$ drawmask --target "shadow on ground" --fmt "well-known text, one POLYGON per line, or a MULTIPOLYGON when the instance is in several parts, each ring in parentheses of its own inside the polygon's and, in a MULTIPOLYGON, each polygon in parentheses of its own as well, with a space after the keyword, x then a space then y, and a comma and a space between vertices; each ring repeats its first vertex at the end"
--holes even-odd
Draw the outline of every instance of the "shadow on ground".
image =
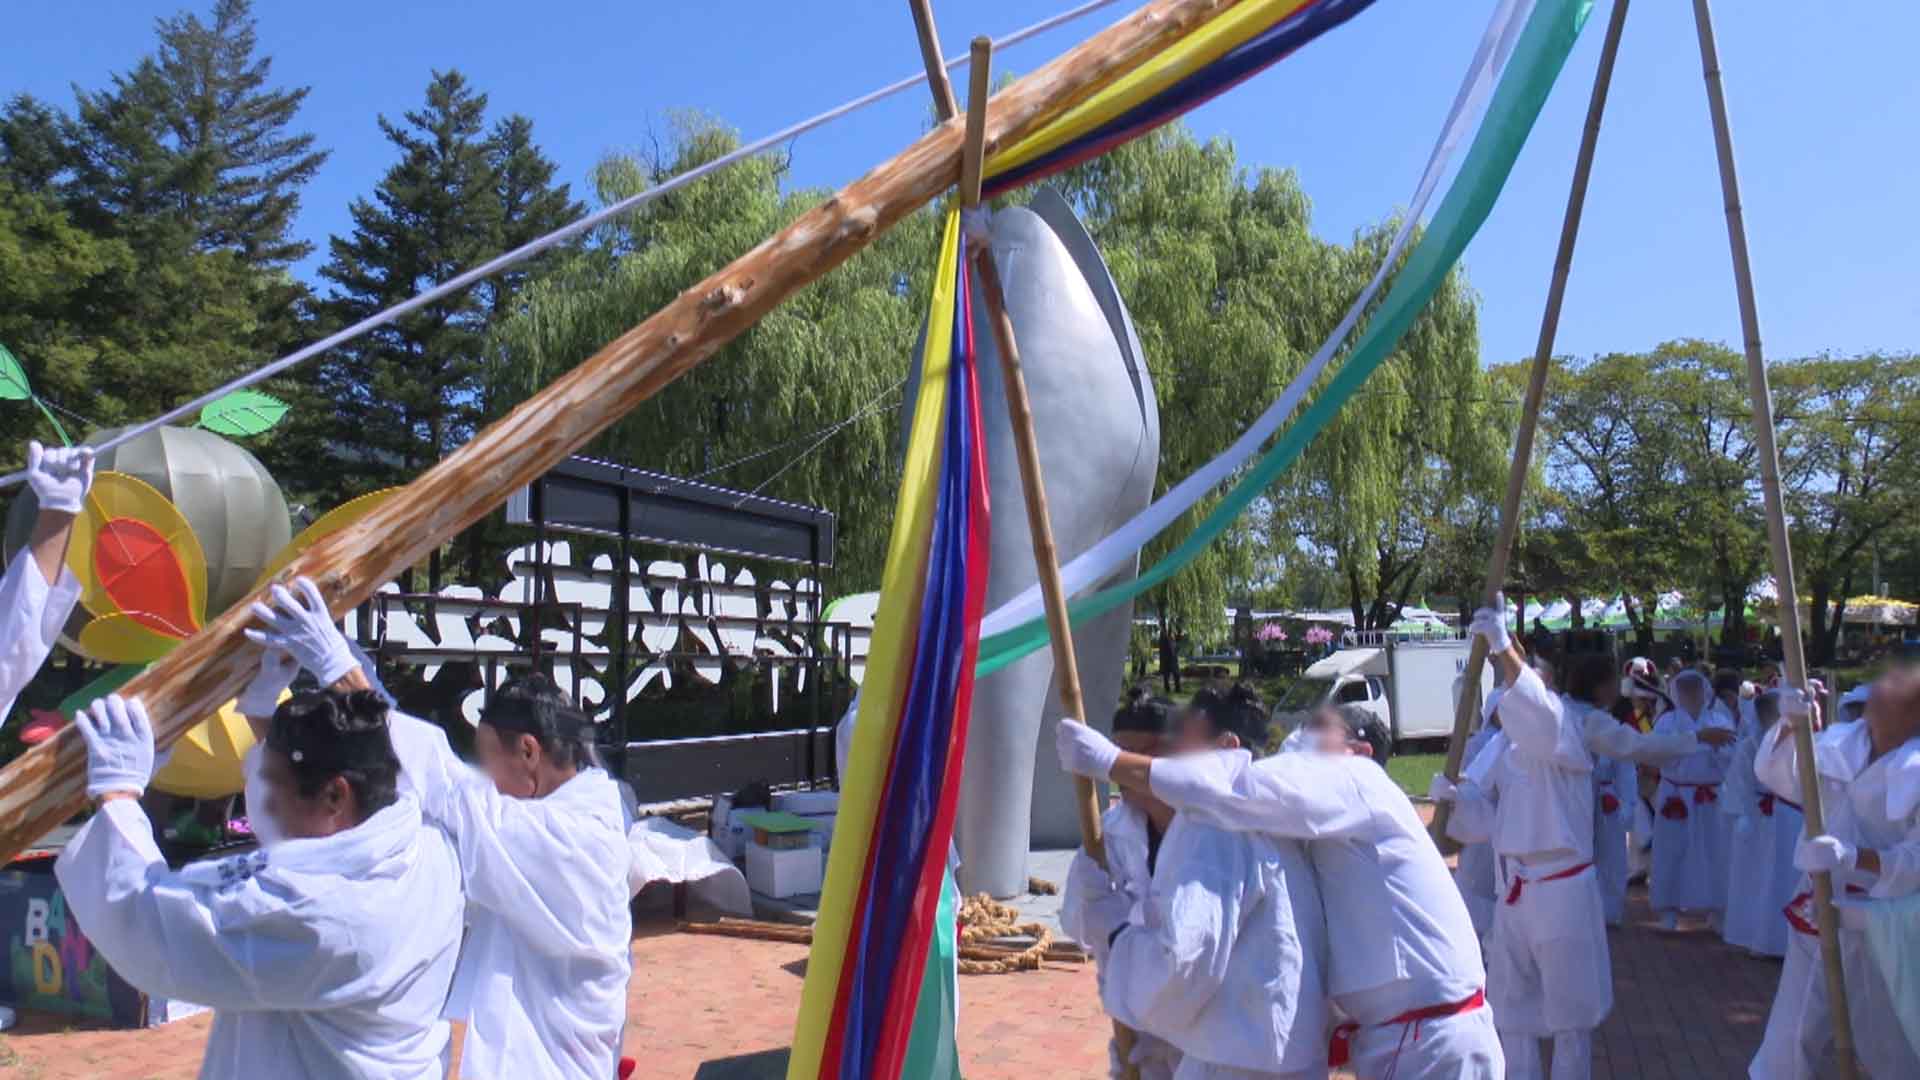
POLYGON ((779 1048, 771 1050, 704 1062, 695 1074, 694 1080, 783 1080, 787 1072, 790 1048, 779 1048))

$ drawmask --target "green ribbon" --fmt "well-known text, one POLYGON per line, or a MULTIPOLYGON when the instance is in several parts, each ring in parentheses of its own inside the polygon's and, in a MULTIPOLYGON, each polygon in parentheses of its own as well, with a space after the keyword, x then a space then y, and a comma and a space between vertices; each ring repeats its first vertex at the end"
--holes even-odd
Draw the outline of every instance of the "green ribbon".
MULTIPOLYGON (((1592 0, 1541 0, 1522 32, 1460 170, 1376 314, 1342 366, 1311 405, 1176 548, 1131 581, 1078 598, 1070 604, 1071 621, 1077 624, 1128 602, 1185 568, 1291 465, 1394 349, 1490 213, 1532 128, 1592 9, 1592 0)), ((1044 618, 1037 618, 981 640, 975 677, 987 675, 1044 646, 1049 636, 1044 618)))

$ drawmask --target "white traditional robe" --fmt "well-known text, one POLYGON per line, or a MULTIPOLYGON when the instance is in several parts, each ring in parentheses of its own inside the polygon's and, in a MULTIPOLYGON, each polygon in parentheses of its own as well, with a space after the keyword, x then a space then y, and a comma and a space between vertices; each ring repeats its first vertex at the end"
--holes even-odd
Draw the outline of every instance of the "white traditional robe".
POLYGON ((1791 932, 1784 911, 1798 889, 1802 874, 1793 865, 1793 853, 1804 826, 1797 801, 1786 799, 1762 787, 1755 776, 1756 755, 1765 733, 1750 727, 1736 746, 1722 789, 1720 805, 1724 819, 1730 820, 1728 901, 1721 932, 1727 943, 1760 955, 1785 957, 1791 932))
MULTIPOLYGON (((1664 766, 1654 800, 1653 868, 1650 889, 1651 906, 1660 911, 1686 910, 1719 911, 1725 908, 1727 863, 1724 847, 1726 838, 1719 808, 1720 788, 1733 753, 1732 745, 1718 748, 1704 745, 1696 751, 1664 766)), ((1712 727, 1735 731, 1735 720, 1716 702, 1709 700, 1697 718, 1676 707, 1662 715, 1655 725, 1655 735, 1682 735, 1712 727)))
POLYGON ((23 547, 7 566, 0 583, 0 727, 8 720, 16 697, 43 665, 81 593, 81 584, 63 564, 57 582, 50 586, 41 572, 30 547, 23 547))
POLYGON ((1628 834, 1638 790, 1636 769, 1632 763, 1596 755, 1594 771, 1594 864, 1601 895, 1604 918, 1608 926, 1620 926, 1624 921, 1629 867, 1628 834))
MULTIPOLYGON (((1878 875, 1860 870, 1833 874, 1836 895, 1888 899, 1920 894, 1920 738, 1872 761, 1869 725, 1855 721, 1818 734, 1815 753, 1826 833, 1857 846, 1875 849, 1882 863, 1878 875)), ((1754 1080, 1803 1080, 1817 1076, 1832 1040, 1823 965, 1810 902, 1801 898, 1792 909, 1794 931, 1762 1045, 1749 1070, 1754 1080)), ((1920 1076, 1920 1055, 1907 1041, 1883 979, 1875 968, 1864 930, 1842 927, 1839 936, 1855 1050, 1866 1073, 1877 1080, 1920 1076)), ((1765 736, 1756 755, 1755 775, 1779 797, 1797 797, 1801 792, 1799 755, 1784 725, 1776 724, 1765 736)), ((1803 878, 1800 891, 1811 895, 1811 881, 1803 878)))
POLYGON ((418 804, 405 795, 355 828, 324 838, 290 840, 268 849, 169 871, 154 843, 150 822, 134 800, 112 800, 85 825, 58 857, 55 870, 71 912, 93 944, 124 979, 149 994, 211 1006, 216 1012, 199 1073, 203 1080, 272 1077, 278 1080, 440 1080, 448 1069, 449 1027, 441 1015, 458 953, 463 905, 457 863, 445 835, 423 822, 418 804))
POLYGON ((1417 1023, 1398 1021, 1410 1011, 1469 1003, 1484 991, 1486 978, 1470 916, 1440 854, 1406 796, 1380 766, 1365 758, 1312 752, 1284 753, 1255 762, 1243 750, 1154 761, 1150 778, 1154 794, 1182 814, 1231 831, 1264 833, 1305 843, 1328 914, 1328 993, 1335 1006, 1359 1027, 1352 1037, 1351 1071, 1365 1080, 1390 1074, 1403 1079, 1500 1077, 1503 1063, 1491 1018, 1484 1006, 1417 1023))
POLYGON ((1229 832, 1177 814, 1165 837, 1138 918, 1115 935, 1107 959, 1101 997, 1110 1014, 1124 1024, 1171 1042, 1183 1054, 1177 1078, 1225 1076, 1325 1076, 1329 1017, 1324 978, 1326 941, 1320 894, 1305 851, 1300 843, 1259 834, 1229 832))
POLYGON ((1600 885, 1593 858, 1597 796, 1592 776, 1597 760, 1660 757, 1687 752, 1698 743, 1690 736, 1670 740, 1642 735, 1602 711, 1552 694, 1532 671, 1523 671, 1501 702, 1503 729, 1511 745, 1486 782, 1462 785, 1448 833, 1463 841, 1490 838, 1500 862, 1502 896, 1487 943, 1490 997, 1497 1026, 1508 1041, 1509 1076, 1538 1076, 1538 1039, 1556 1037, 1555 1077, 1582 1076, 1587 1068, 1591 1032, 1610 1012, 1613 1000, 1610 959, 1600 885))
POLYGON ((465 1080, 605 1080, 617 1071, 631 965, 631 922, 627 877, 630 859, 617 783, 599 768, 586 768, 543 799, 518 799, 500 795, 490 779, 452 756, 436 726, 393 713, 396 750, 419 791, 425 818, 444 827, 454 846, 468 898, 467 931, 446 1014, 466 1022, 460 1072, 465 1080))
MULTIPOLYGON (((1118 892, 1136 907, 1145 901, 1150 880, 1148 818, 1143 811, 1123 801, 1112 805, 1102 817, 1102 833, 1108 865, 1108 874, 1118 892)), ((1063 891, 1059 918, 1064 934, 1085 946, 1096 957, 1102 981, 1107 975, 1105 936, 1115 928, 1096 928, 1088 914, 1090 903, 1099 898, 1083 895, 1075 875, 1070 873, 1063 891)), ((1178 1049, 1153 1034, 1136 1030, 1132 1058, 1142 1080, 1170 1080, 1181 1058, 1178 1049)), ((1124 1076, 1124 1064, 1117 1060, 1117 1045, 1110 1045, 1110 1077, 1124 1076)), ((1076 861, 1089 858, 1083 851, 1075 854, 1076 861)))
MULTIPOLYGON (((1477 934, 1484 939, 1491 929, 1498 893, 1496 856, 1489 840, 1463 843, 1457 856, 1454 877, 1472 919, 1477 934)), ((1463 780, 1483 784, 1506 750, 1507 740, 1497 727, 1483 725, 1468 742, 1463 758, 1465 765, 1461 774, 1463 780)))

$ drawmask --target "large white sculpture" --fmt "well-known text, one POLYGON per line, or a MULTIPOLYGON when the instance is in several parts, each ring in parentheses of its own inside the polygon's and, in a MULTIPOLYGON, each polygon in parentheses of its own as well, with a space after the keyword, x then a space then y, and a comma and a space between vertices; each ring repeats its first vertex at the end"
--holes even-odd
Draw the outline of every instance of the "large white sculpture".
MULTIPOLYGON (((992 221, 992 251, 1001 275, 1032 404, 1054 535, 1063 561, 1080 553, 1146 506, 1153 492, 1160 446, 1155 396, 1138 338, 1100 254, 1064 199, 1043 187, 1028 208, 999 211, 992 221)), ((1059 714, 1051 653, 1042 649, 980 681, 975 692, 958 823, 961 889, 1004 897, 1026 891, 1028 848, 1071 847, 1080 842, 1072 781, 1059 771, 1050 743, 1040 739, 1044 721, 1059 714)), ((992 563, 986 602, 989 611, 1035 583, 1036 571, 996 348, 982 306, 975 306, 974 336, 981 354, 980 383, 992 505, 992 563)), ((1121 688, 1132 606, 1124 605, 1077 628, 1075 645, 1090 722, 1105 728, 1121 688)), ((1138 565, 1131 561, 1100 587, 1134 576, 1138 565)))

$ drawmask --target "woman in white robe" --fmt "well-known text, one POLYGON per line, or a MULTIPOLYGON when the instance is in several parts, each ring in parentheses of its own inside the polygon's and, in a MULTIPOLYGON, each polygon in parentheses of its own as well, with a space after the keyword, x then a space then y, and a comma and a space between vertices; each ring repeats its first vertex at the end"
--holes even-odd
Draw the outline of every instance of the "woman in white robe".
MULTIPOLYGON (((1694 752, 1662 767, 1654 802, 1653 868, 1650 895, 1663 929, 1674 930, 1680 911, 1704 912, 1717 927, 1726 903, 1726 866, 1719 808, 1720 788, 1733 752, 1730 746, 1703 746, 1694 752)), ((1714 700, 1711 686, 1703 674, 1690 668, 1673 677, 1668 689, 1675 706, 1656 721, 1655 735, 1695 734, 1712 727, 1732 732, 1736 721, 1714 700)))
POLYGON ((1784 958, 1788 946, 1789 924, 1783 912, 1795 894, 1802 875, 1791 862, 1804 825, 1799 804, 1767 789, 1758 782, 1755 769, 1758 749, 1778 716, 1779 692, 1771 690, 1754 700, 1755 720, 1736 745, 1722 792, 1721 811, 1731 819, 1728 901, 1721 934, 1728 943, 1756 955, 1784 958))

